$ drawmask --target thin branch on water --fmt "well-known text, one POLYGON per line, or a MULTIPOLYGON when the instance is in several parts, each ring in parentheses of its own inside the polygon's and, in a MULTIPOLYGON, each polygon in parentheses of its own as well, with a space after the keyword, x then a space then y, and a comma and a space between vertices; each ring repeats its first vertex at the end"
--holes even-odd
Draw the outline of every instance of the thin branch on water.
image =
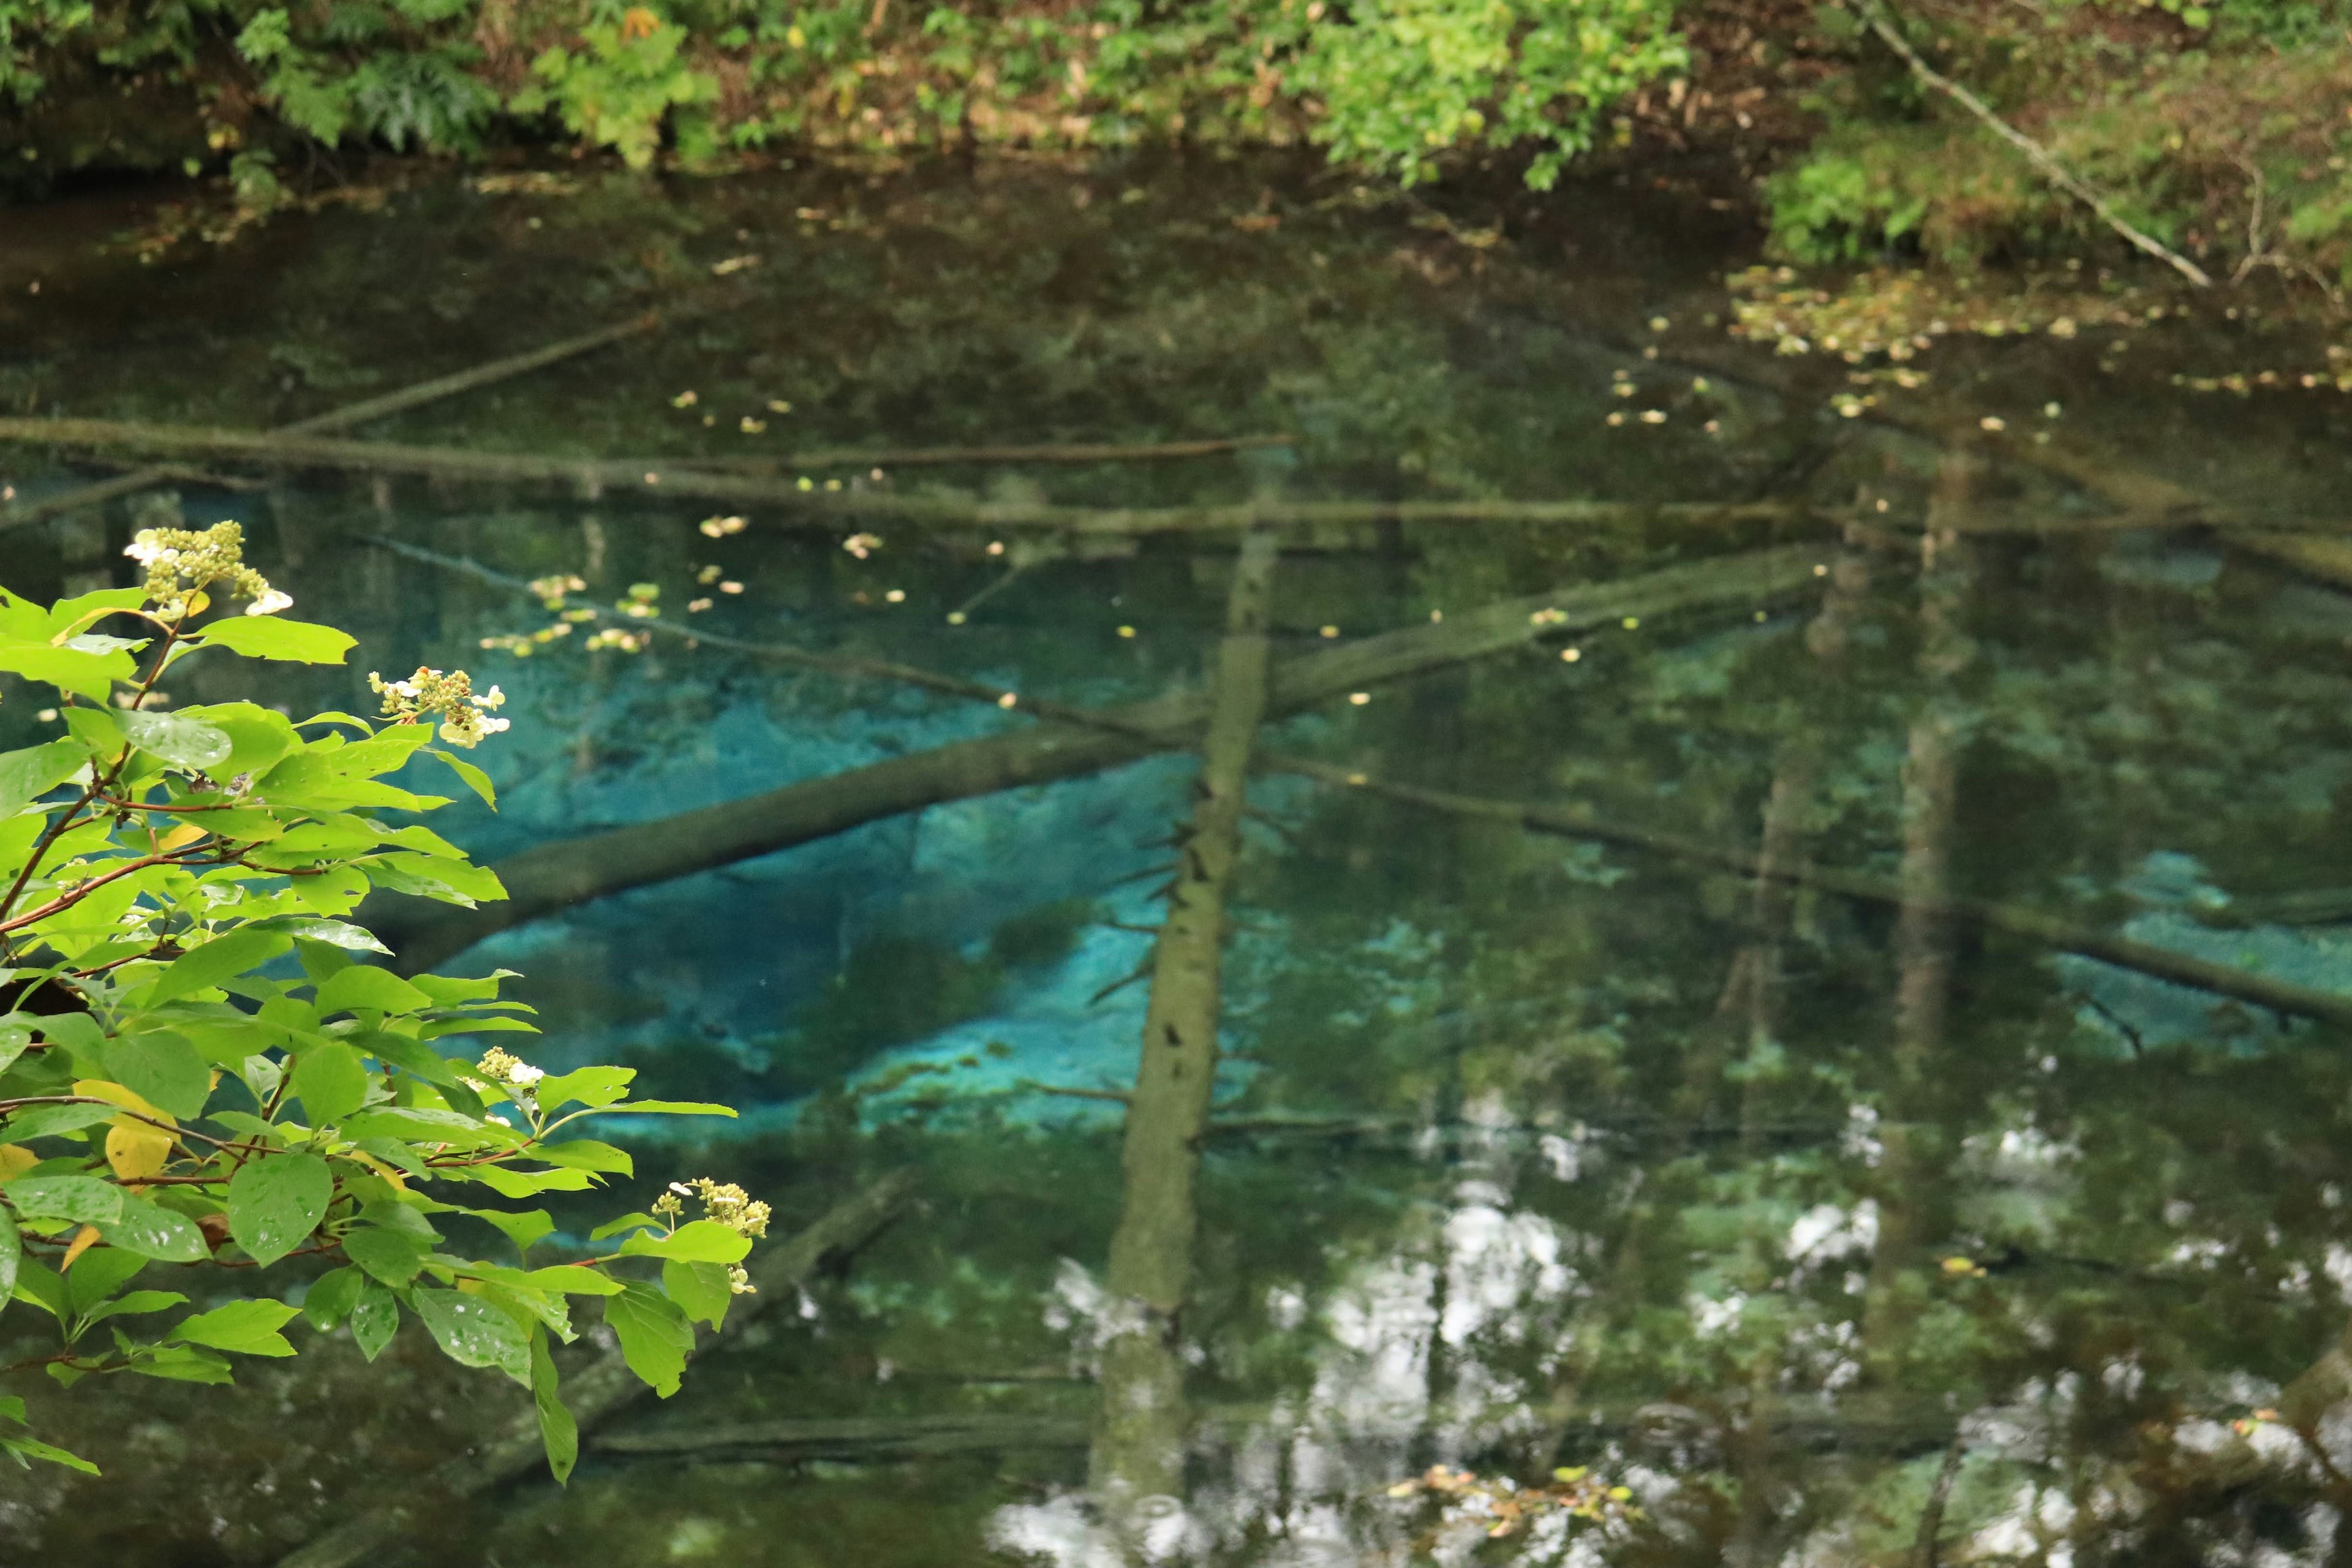
POLYGON ((2010 124, 1972 91, 1930 67, 1890 19, 1880 0, 1855 0, 1868 26, 1878 37, 1895 52, 1924 84, 1955 101, 2019 151, 2050 182, 2088 206, 2105 225, 2137 248, 2164 262, 2200 288, 2210 288, 2213 280, 2200 267, 2122 218, 2105 195, 2060 162, 2044 147, 2010 124))

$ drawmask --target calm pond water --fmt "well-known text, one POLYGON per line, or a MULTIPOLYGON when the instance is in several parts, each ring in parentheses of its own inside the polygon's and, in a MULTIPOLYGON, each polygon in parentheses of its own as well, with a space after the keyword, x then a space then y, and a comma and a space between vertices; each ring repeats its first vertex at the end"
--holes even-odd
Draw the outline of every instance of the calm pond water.
MULTIPOLYGON (((678 1174, 740 1180, 794 1229, 907 1171, 912 1200, 693 1368, 681 1393, 604 1422, 568 1490, 536 1477, 449 1501, 424 1473, 513 1418, 517 1391, 404 1337, 371 1369, 341 1334, 225 1392, 146 1384, 29 1394, 105 1479, 0 1470, 0 1562, 153 1567, 278 1563, 362 1491, 414 1498, 413 1529, 365 1555, 380 1564, 1551 1563, 2289 1563, 2352 1554, 2352 667, 2346 555, 2201 521, 2336 527, 2351 443, 2315 338, 2251 312, 1938 342, 1907 389, 1726 335, 1741 223, 1697 194, 1606 184, 1513 208, 1501 233, 1296 166, 1205 163, 1075 171, 1013 164, 654 185, 584 174, 482 190, 444 176, 147 264, 99 244, 131 211, 115 198, 7 216, 0 249, 0 404, 8 411, 266 428, 665 306, 662 330, 354 431, 386 442, 639 461, 671 487, 240 468, 0 533, 5 581, 35 596, 122 577, 128 532, 158 518, 239 519, 300 613, 360 635, 351 669, 279 679, 272 700, 362 710, 369 670, 463 666, 509 692, 513 730, 481 750, 503 809, 452 808, 435 826, 476 850, 612 889, 462 946, 446 968, 522 970, 548 1065, 623 1059, 662 1090, 739 1103, 740 1122, 637 1142, 637 1179, 557 1216, 579 1231, 678 1174), (1161 895, 1199 764, 1182 731, 1070 765, 952 744, 1052 729, 1039 704, 1102 708, 1198 684, 1219 653, 1237 534, 1211 507, 1291 518, 1269 595, 1276 682, 1231 900, 1215 1110, 1204 1139, 1120 1161, 1161 895), (1199 1162, 1190 1300, 1166 1333, 1140 1335, 1105 1265, 1138 1161, 1199 1162), (794 462, 808 452, 1260 437, 1296 441, 1160 461, 794 462), (1577 515, 1296 517, 1299 502, 1626 502, 1577 515), (730 847, 723 811, 568 849, 567 842, 751 796, 763 815, 730 847), (908 665, 970 683, 957 693, 777 651, 908 665), (575 576, 573 630, 520 581, 575 576), (679 495, 695 471, 759 479, 767 493, 679 495), (2281 371, 2241 398, 2174 380, 2281 371), (1043 508, 1133 508, 1122 532, 1043 508), (1529 1493, 1597 1497, 1590 1521, 1529 1493)), ((34 500, 100 471, 10 447, 0 475, 34 500)), ((473 937, 400 913, 386 929, 447 950, 473 937)), ((41 730, 12 696, 0 745, 41 730)))

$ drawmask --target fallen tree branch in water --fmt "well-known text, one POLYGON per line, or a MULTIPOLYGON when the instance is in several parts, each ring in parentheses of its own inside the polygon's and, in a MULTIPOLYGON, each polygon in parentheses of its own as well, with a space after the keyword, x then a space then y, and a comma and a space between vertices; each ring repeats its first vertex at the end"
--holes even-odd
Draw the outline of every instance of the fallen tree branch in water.
MULTIPOLYGON (((404 973, 427 968, 496 931, 601 897, 715 868, 940 803, 1079 776, 1193 742, 1208 716, 1208 698, 1197 689, 1182 689, 1147 701, 1086 713, 1009 693, 1012 710, 1030 708, 1049 721, 1034 729, 981 737, 619 829, 539 845, 494 863, 509 899, 466 910, 404 899, 369 901, 361 918, 396 951, 404 973)), ((1500 603, 1282 662, 1272 671, 1268 714, 1291 714, 1349 693, 1564 635, 1684 611, 1761 605, 1799 593, 1816 581, 1817 550, 1788 545, 1500 603)))
POLYGON ((2019 935, 2045 946, 2254 1005, 2267 1011, 2352 1026, 2352 997, 2323 992, 2093 929, 2014 903, 1907 889, 1895 880, 1792 859, 1775 863, 1753 852, 1692 837, 1601 820, 1581 808, 1478 797, 1396 783, 1314 759, 1268 753, 1260 765, 1431 809, 1515 824, 1528 830, 1612 844, 1759 878, 1777 879, 1879 905, 1922 908, 1936 916, 2019 935))
MULTIPOLYGON (((535 1415, 526 1415, 511 1430, 440 1468, 414 1486, 410 1500, 367 1510, 305 1543, 281 1559, 278 1568, 352 1568, 390 1544, 436 1523, 438 1508, 482 1494, 542 1467, 546 1458, 535 1415)), ((698 1328, 697 1354, 706 1353, 712 1344, 782 1300, 795 1300, 799 1285, 827 1259, 860 1248, 896 1217, 909 1199, 916 1183, 912 1173, 898 1170, 838 1205, 806 1228, 755 1258, 751 1266, 756 1292, 735 1299, 723 1331, 698 1328)), ((628 1370, 622 1352, 614 1348, 564 1378, 563 1397, 583 1433, 627 1407, 651 1391, 628 1370)))
POLYGON ((453 482, 564 484, 595 496, 623 494, 789 508, 797 525, 829 529, 843 521, 884 517, 930 526, 1134 538, 1170 533, 1239 531, 1255 526, 1308 530, 1395 522, 1503 522, 1542 525, 1604 525, 1659 519, 1706 522, 1786 521, 1805 515, 1805 508, 1787 502, 1666 503, 1606 501, 1416 500, 1262 501, 1167 508, 1097 508, 895 494, 886 490, 803 490, 795 480, 709 471, 690 458, 620 459, 493 453, 275 433, 85 419, 0 418, 0 442, 149 452, 172 457, 255 462, 267 466, 409 475, 453 482))
POLYGON ((697 458, 690 466, 711 471, 782 475, 814 468, 849 467, 899 467, 985 464, 1129 462, 1171 460, 1299 445, 1299 437, 1287 434, 1136 444, 1054 444, 915 448, 821 448, 774 458, 697 458))
POLYGON ((2010 124, 1971 90, 1930 68, 1888 16, 1880 0, 1855 0, 1865 21, 1873 32, 1906 62, 1916 79, 1957 103, 2023 154, 2029 163, 2050 182, 2088 206, 2106 226, 2137 249, 2162 261, 2200 288, 2210 288, 2213 280, 2201 268, 2124 219, 2105 195, 2063 163, 2044 147, 2010 124))
POLYGON ((764 1458, 799 1459, 880 1460, 1009 1450, 1083 1448, 1087 1444, 1087 1424, 1080 1418, 1003 1415, 784 1420, 679 1428, 607 1436, 591 1445, 600 1454, 635 1458, 755 1453, 764 1458))
MULTIPOLYGON (((631 337, 656 330, 665 319, 658 313, 648 313, 615 326, 422 383, 283 426, 274 434, 289 437, 339 430, 400 413, 539 369, 631 337)), ((183 466, 158 465, 75 489, 58 496, 0 510, 0 531, 130 495, 180 478, 233 487, 239 482, 192 471, 183 466)))

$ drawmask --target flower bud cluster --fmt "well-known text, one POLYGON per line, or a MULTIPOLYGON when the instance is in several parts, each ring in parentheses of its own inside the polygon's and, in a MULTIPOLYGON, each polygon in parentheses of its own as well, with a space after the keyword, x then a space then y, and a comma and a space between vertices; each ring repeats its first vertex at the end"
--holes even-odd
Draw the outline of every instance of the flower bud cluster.
MULTIPOLYGON (((749 1237, 764 1237, 772 1214, 768 1204, 752 1200, 740 1186, 699 1177, 691 1183, 675 1182, 652 1204, 653 1212, 675 1224, 683 1212, 685 1198, 698 1197, 705 1207, 704 1218, 749 1237)), ((740 1264, 728 1268, 731 1291, 736 1294, 756 1293, 740 1264)))
POLYGON ((584 592, 586 585, 584 580, 576 574, 557 574, 532 580, 529 585, 531 591, 540 597, 545 608, 551 612, 563 609, 567 594, 584 592))
POLYGON ((508 730, 510 721, 490 716, 506 700, 495 684, 486 694, 474 693, 469 676, 463 670, 447 673, 421 666, 409 679, 389 682, 373 671, 370 676, 371 689, 383 695, 382 715, 399 723, 441 720, 440 737, 451 744, 470 750, 488 735, 508 730))
POLYGON ((175 623, 197 608, 195 596, 214 584, 226 584, 231 595, 247 599, 247 616, 266 616, 291 606, 292 597, 273 588, 259 573, 243 563, 242 529, 236 521, 226 521, 202 531, 174 528, 141 529, 123 553, 144 567, 143 592, 160 619, 175 623))
POLYGON ((490 1047, 475 1066, 482 1079, 509 1089, 530 1090, 546 1076, 544 1069, 522 1061, 501 1047, 490 1047))

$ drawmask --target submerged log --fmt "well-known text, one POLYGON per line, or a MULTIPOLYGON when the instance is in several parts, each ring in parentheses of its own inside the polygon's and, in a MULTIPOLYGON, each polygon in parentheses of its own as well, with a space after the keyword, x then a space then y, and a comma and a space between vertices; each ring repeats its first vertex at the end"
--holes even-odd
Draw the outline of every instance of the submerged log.
MULTIPOLYGON (((351 1568, 412 1532, 432 1528, 444 1508, 520 1479, 545 1463, 535 1414, 520 1420, 509 1432, 445 1465, 414 1486, 397 1489, 404 1500, 367 1509, 281 1558, 278 1568, 351 1568)), ((721 1331, 698 1328, 698 1355, 782 1300, 796 1300, 798 1287, 829 1258, 860 1248, 904 1208, 916 1184, 912 1173, 899 1170, 847 1199, 786 1241, 756 1257, 750 1265, 757 1293, 737 1298, 721 1331)), ((627 1367, 620 1350, 613 1349, 564 1379, 563 1396, 583 1434, 652 1392, 627 1367)))
POLYGON ((818 448, 774 458, 697 458, 692 467, 717 471, 784 474, 825 468, 939 466, 962 464, 1087 463, 1171 460, 1299 445, 1298 437, 1286 433, 1234 437, 1147 443, 1045 444, 905 448, 818 448))
POLYGON ((409 475, 454 482, 562 485, 601 496, 624 494, 787 508, 798 525, 829 529, 841 521, 885 517, 931 526, 1130 538, 1165 533, 1239 531, 1255 526, 1312 529, 1396 522, 1507 522, 1546 525, 1603 525, 1657 519, 1707 522, 1783 521, 1803 516, 1804 508, 1787 502, 1664 503, 1600 501, 1419 500, 1269 501, 1164 508, 1094 508, 896 494, 886 489, 803 490, 794 479, 710 471, 689 458, 618 459, 498 453, 265 432, 85 419, 0 418, 0 442, 149 452, 167 457, 252 462, 272 467, 409 475))
MULTIPOLYGON (((283 426, 276 434, 289 436, 320 434, 385 417, 536 370, 658 328, 665 319, 658 313, 649 313, 619 324, 520 354, 427 381, 283 426)), ((236 483, 173 465, 158 465, 75 489, 60 495, 0 509, 0 532, 138 492, 177 479, 192 477, 208 484, 236 483)))
MULTIPOLYGON (((371 900, 361 917, 394 949, 404 973, 426 969, 494 932, 591 900, 745 860, 940 803, 1079 776, 1192 742, 1208 715, 1208 699, 1197 689, 1181 689, 1157 699, 1094 713, 1085 724, 1061 717, 1034 729, 969 740, 627 827, 536 846, 494 864, 509 897, 470 910, 406 900, 371 900)), ((1351 692, 1549 638, 1681 611, 1733 606, 1748 608, 1788 597, 1815 582, 1818 551, 1782 546, 1501 603, 1280 663, 1270 675, 1269 715, 1291 714, 1351 692)), ((1010 692, 1015 712, 1028 700, 1010 692)))
POLYGON ((2352 1026, 2352 999, 2103 931, 2014 903, 1908 889, 1896 880, 1794 860, 1772 864, 1755 853, 1700 839, 1600 819, 1582 808, 1472 796, 1371 778, 1361 772, 1313 759, 1267 754, 1260 765, 1432 809, 1514 823, 1529 830, 1612 844, 1757 877, 1772 877, 1868 902, 1924 911, 1937 917, 2021 936, 2041 945, 2131 970, 2182 986, 2226 996, 2276 1014, 2352 1026))
POLYGON ((1081 1448, 1087 1445, 1087 1424, 1080 1418, 992 1414, 764 1421, 606 1435, 589 1445, 598 1454, 630 1458, 749 1456, 777 1459, 882 1460, 1011 1450, 1081 1448))

